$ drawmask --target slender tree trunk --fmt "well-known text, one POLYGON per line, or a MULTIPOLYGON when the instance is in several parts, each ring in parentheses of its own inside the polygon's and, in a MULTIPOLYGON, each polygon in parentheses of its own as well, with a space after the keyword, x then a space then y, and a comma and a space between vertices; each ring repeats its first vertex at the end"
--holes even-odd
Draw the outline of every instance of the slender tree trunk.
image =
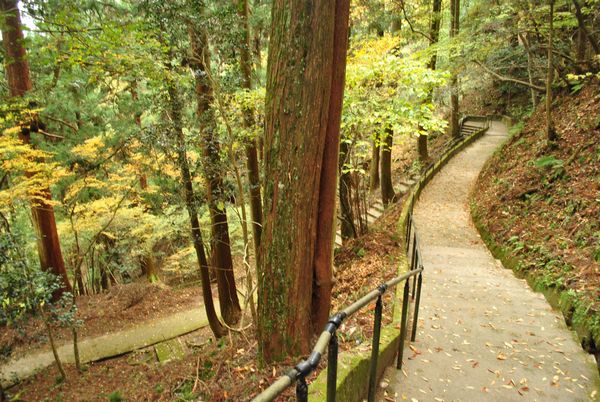
POLYGON ((554 0, 550 0, 549 24, 548 41, 548 61, 546 87, 546 131, 547 139, 550 143, 554 143, 557 139, 557 137, 552 116, 552 101, 553 103, 552 85, 554 77, 553 52, 553 30, 554 8, 554 0))
POLYGON ((351 173, 345 170, 344 166, 349 161, 349 144, 345 141, 341 141, 340 146, 339 175, 339 194, 340 202, 341 224, 341 235, 343 242, 351 238, 355 238, 357 235, 351 203, 352 183, 351 173))
MULTIPOLYGON (((246 160, 248 174, 250 193, 250 200, 255 256, 258 255, 263 220, 258 157, 257 144, 255 139, 251 139, 245 146, 246 160)), ((250 32, 248 20, 249 16, 249 11, 248 0, 238 0, 237 5, 242 27, 242 39, 240 49, 240 65, 242 73, 242 87, 248 90, 252 90, 251 72, 252 74, 252 64, 250 50, 250 32)), ((244 124, 246 128, 250 128, 254 126, 254 121, 251 109, 247 109, 243 111, 244 113, 244 124)))
POLYGON ((423 128, 419 127, 419 134, 417 139, 418 145, 418 154, 419 162, 420 160, 422 166, 425 166, 429 158, 428 151, 428 146, 427 142, 428 138, 428 135, 420 133, 422 129, 423 128))
POLYGON ((370 176, 369 187, 370 191, 375 191, 380 185, 380 177, 379 173, 380 165, 380 160, 381 148, 379 143, 380 141, 378 134, 373 140, 372 153, 370 167, 370 176))
MULTIPOLYGON (((65 267, 56 226, 54 211, 51 201, 51 194, 49 188, 37 189, 36 200, 31 206, 33 223, 37 234, 38 253, 42 270, 49 271, 59 277, 62 283, 60 288, 54 294, 54 299, 59 299, 64 292, 72 292, 72 290, 65 267)), ((32 86, 26 52, 23 44, 24 38, 21 26, 20 15, 17 5, 17 0, 0 0, 0 10, 3 14, 2 35, 5 54, 4 56, 6 75, 10 97, 21 97, 31 90, 32 86)), ((23 128, 20 135, 21 141, 26 144, 30 144, 29 128, 23 128)), ((34 173, 26 172, 27 177, 32 177, 34 173)))
POLYGON ((60 359, 54 337, 53 331, 51 327, 45 312, 41 311, 43 316, 42 319, 44 323, 53 355, 58 369, 62 379, 65 380, 66 378, 66 374, 63 367, 62 363, 60 359))
MULTIPOLYGON (((429 34, 430 39, 429 44, 430 48, 432 48, 438 43, 441 23, 441 16, 442 0, 432 0, 432 9, 429 34)), ((423 128, 419 127, 419 133, 417 143, 419 160, 424 165, 429 160, 428 147, 428 136, 421 133, 422 129, 423 128)), ((437 58, 437 50, 434 50, 427 67, 433 71, 436 70, 437 58)), ((431 102, 434 94, 430 92, 426 101, 431 102)))
POLYGON ((282 358, 287 355, 308 352, 312 336, 328 318, 332 277, 333 230, 338 147, 348 28, 349 0, 309 0, 295 1, 273 0, 267 84, 265 138, 265 171, 264 224, 258 263, 259 275, 258 339, 261 356, 267 361, 282 358))
POLYGON ((530 85, 529 90, 530 88, 530 94, 532 103, 532 107, 535 109, 537 106, 537 96, 536 91, 533 87, 534 83, 533 82, 533 56, 530 45, 528 36, 525 32, 524 34, 519 34, 519 35, 524 46, 526 51, 527 57, 528 80, 530 85))
MULTIPOLYGON (((159 282, 158 269, 151 251, 150 250, 147 254, 140 257, 140 267, 142 272, 150 283, 159 282)), ((148 186, 147 175, 142 171, 138 172, 139 185, 141 190, 146 190, 148 186)), ((134 103, 138 102, 137 82, 133 81, 130 88, 131 97, 134 103)), ((137 126, 141 129, 141 113, 136 112, 134 116, 134 120, 137 126)))
POLYGON ((384 145, 381 154, 381 189, 382 201, 385 206, 394 201, 395 195, 392 180, 392 158, 393 132, 390 128, 386 128, 385 131, 384 145))
MULTIPOLYGON (((252 52, 254 56, 254 62, 256 66, 256 70, 260 70, 262 66, 261 47, 262 47, 261 40, 261 36, 263 31, 263 27, 262 23, 255 26, 252 38, 252 52)), ((256 9, 260 6, 261 0, 254 0, 253 5, 254 9, 256 9)))
POLYGON ((192 51, 192 66, 195 71, 196 82, 195 89, 197 101, 197 108, 196 113, 202 138, 203 154, 203 167, 206 180, 208 205, 211 218, 211 243, 214 256, 221 313, 226 324, 233 325, 239 321, 241 310, 237 294, 232 261, 227 215, 224 205, 225 201, 222 176, 223 166, 220 156, 220 145, 215 133, 215 116, 212 108, 213 98, 213 89, 208 78, 210 57, 206 32, 201 28, 190 27, 190 36, 192 51))
MULTIPOLYGON (((439 40, 439 36, 441 24, 441 20, 442 0, 433 0, 432 5, 432 11, 430 23, 430 39, 429 46, 431 47, 437 44, 439 40)), ((436 70, 437 58, 437 51, 434 51, 431 56, 430 60, 428 64, 428 68, 432 70, 436 70)))
MULTIPOLYGON (((459 101, 458 92, 459 92, 457 76, 457 70, 452 74, 451 85, 451 104, 450 127, 450 131, 453 138, 456 138, 460 136, 459 118, 459 101)), ((458 35, 459 30, 460 0, 451 0, 450 4, 451 6, 450 12, 451 16, 450 33, 450 38, 453 38, 458 35)), ((455 60, 456 60, 456 57, 451 57, 455 60)))
POLYGON ((72 327, 73 345, 74 358, 77 371, 81 373, 82 369, 79 350, 78 335, 77 329, 74 327, 72 327))
POLYGON ((585 36, 586 36, 596 55, 600 53, 600 47, 598 43, 593 36, 587 29, 585 25, 585 20, 583 14, 581 10, 581 6, 577 0, 572 0, 575 7, 575 13, 578 23, 579 28, 585 36))
POLYGON ((170 118, 172 122, 173 129, 173 133, 175 137, 178 163, 184 188, 184 193, 186 206, 190 220, 192 239, 200 270, 204 305, 210 327, 214 335, 218 338, 226 334, 226 330, 219 320, 215 308, 213 300, 209 274, 209 267, 205 252, 201 233, 192 181, 187 154, 181 115, 182 105, 175 86, 172 82, 168 82, 168 90, 170 106, 170 118))

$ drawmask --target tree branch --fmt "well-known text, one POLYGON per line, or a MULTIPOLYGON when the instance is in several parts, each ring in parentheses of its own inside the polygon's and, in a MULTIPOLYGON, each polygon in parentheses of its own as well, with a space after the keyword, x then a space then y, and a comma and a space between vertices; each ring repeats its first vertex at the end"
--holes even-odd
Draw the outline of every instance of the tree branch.
POLYGON ((490 69, 486 66, 478 61, 474 61, 475 65, 476 64, 489 74, 498 80, 504 82, 511 82, 522 85, 526 86, 540 92, 545 92, 545 88, 541 86, 529 83, 515 78, 503 76, 494 71, 490 69))
POLYGON ((412 32, 421 35, 426 38, 429 42, 432 42, 432 38, 430 36, 423 32, 416 30, 410 20, 406 12, 404 0, 400 0, 400 6, 402 10, 404 17, 406 20, 412 32))
POLYGON ((54 139, 58 139, 63 140, 66 138, 63 136, 58 135, 49 133, 40 129, 38 129, 38 132, 43 135, 50 138, 54 139))
POLYGON ((78 131, 78 128, 72 123, 62 120, 58 118, 53 117, 49 115, 43 115, 43 117, 47 119, 61 124, 66 126, 72 130, 76 132, 78 131))

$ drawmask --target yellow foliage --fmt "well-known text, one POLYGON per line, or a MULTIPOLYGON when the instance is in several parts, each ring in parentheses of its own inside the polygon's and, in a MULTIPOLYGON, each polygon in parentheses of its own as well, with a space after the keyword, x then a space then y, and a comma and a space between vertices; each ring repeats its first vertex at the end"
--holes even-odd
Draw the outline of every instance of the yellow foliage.
POLYGON ((51 185, 68 175, 67 170, 56 163, 48 162, 52 154, 33 148, 30 144, 25 144, 15 136, 21 129, 12 128, 4 131, 0 138, 0 170, 10 175, 11 185, 7 188, 0 191, 0 210, 6 210, 18 200, 26 201, 35 204, 42 201, 47 204, 45 193, 51 185))
POLYGON ((91 160, 96 159, 105 146, 104 139, 98 136, 85 140, 82 144, 74 146, 71 150, 71 153, 84 159, 91 160))

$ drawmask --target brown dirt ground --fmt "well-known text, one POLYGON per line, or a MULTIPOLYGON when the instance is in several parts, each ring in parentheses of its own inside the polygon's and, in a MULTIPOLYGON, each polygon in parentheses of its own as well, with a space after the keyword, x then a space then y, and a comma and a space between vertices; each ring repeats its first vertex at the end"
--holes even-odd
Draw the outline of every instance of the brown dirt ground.
POLYGON ((510 249, 522 262, 521 269, 533 274, 547 286, 573 291, 577 298, 589 306, 588 315, 600 317, 600 264, 598 260, 600 249, 600 204, 598 200, 600 189, 600 83, 596 80, 589 83, 576 95, 562 93, 555 102, 554 119, 559 138, 555 147, 548 145, 545 135, 545 111, 543 107, 538 108, 527 121, 522 132, 512 137, 504 148, 490 160, 479 179, 474 200, 483 223, 493 235, 495 241, 510 249), (536 166, 534 162, 547 155, 563 162, 563 166, 556 168, 536 166))
MULTIPOLYGON (((67 365, 67 381, 57 383, 58 371, 53 365, 8 391, 24 401, 45 400, 85 401, 106 400, 118 393, 125 400, 190 400, 237 401, 250 399, 298 362, 297 358, 261 368, 257 366, 257 346, 253 328, 240 332, 233 332, 221 341, 215 341, 207 327, 182 337, 190 352, 182 360, 163 364, 136 358, 144 351, 89 364, 81 375, 73 366, 67 365)), ((367 235, 349 242, 336 253, 335 264, 337 268, 333 293, 332 308, 333 312, 353 302, 360 296, 396 275, 398 258, 401 252, 397 232, 397 222, 402 206, 402 200, 389 208, 367 235)), ((122 328, 144 320, 187 308, 200 302, 201 294, 197 287, 175 290, 162 286, 133 284, 113 288, 109 293, 79 299, 80 313, 85 321, 83 336, 99 335, 106 331, 106 322, 111 322, 111 329, 122 328)), ((345 322, 339 332, 341 349, 369 347, 372 333, 374 303, 345 322)), ((407 175, 415 157, 413 140, 393 148, 395 154, 403 156, 396 158, 395 174, 407 175)), ((430 153, 433 159, 442 153, 449 137, 444 134, 431 139, 430 153)), ((392 291, 384 299, 384 322, 390 322, 390 302, 392 291)), ((293 400, 295 391, 291 388, 278 400, 293 400)), ((40 328, 28 328, 28 333, 33 330, 40 332, 40 328)), ((320 369, 309 380, 313 380, 320 369)))
MULTIPOLYGON (((99 336, 113 331, 117 329, 124 329, 148 320, 161 317, 175 312, 189 309, 200 304, 202 295, 200 287, 196 286, 179 289, 175 289, 162 285, 136 282, 128 284, 115 286, 105 293, 77 297, 78 312, 77 317, 84 322, 79 331, 80 338, 99 336)), ((41 320, 37 318, 28 319, 24 326, 18 327, 2 327, 0 334, 0 345, 9 348, 13 357, 44 346, 48 342, 45 329, 41 320)), ((57 328, 56 332, 58 344, 72 341, 70 330, 57 328)))

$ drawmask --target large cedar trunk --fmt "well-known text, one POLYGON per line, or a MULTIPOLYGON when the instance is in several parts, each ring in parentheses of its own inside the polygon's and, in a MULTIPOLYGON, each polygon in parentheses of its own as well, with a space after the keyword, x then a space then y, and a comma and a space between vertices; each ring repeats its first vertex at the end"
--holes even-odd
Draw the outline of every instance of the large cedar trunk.
POLYGON ((332 278, 332 256, 337 160, 348 29, 349 0, 307 0, 294 2, 275 0, 272 7, 272 24, 268 64, 265 132, 264 225, 258 262, 259 276, 258 338, 261 355, 267 361, 308 352, 312 336, 326 321, 329 313, 332 278))
MULTIPOLYGON (((59 277, 62 283, 58 291, 54 293, 54 298, 59 298, 66 291, 72 291, 65 267, 56 226, 54 211, 51 201, 51 194, 48 188, 39 189, 35 197, 37 201, 32 202, 32 219, 37 237, 38 253, 42 270, 49 271, 59 277)), ((23 43, 24 38, 21 26, 20 15, 16 0, 0 0, 0 8, 5 18, 2 27, 2 36, 5 55, 5 63, 6 75, 10 97, 19 97, 25 95, 32 87, 26 53, 23 43)), ((30 134, 28 128, 23 128, 20 137, 21 141, 26 144, 30 144, 30 134)), ((30 178, 32 173, 26 173, 30 178)))
POLYGON ((390 128, 386 128, 384 134, 385 135, 383 148, 381 152, 381 189, 382 201, 385 206, 394 201, 395 195, 392 180, 392 160, 393 132, 390 128))
POLYGON ((213 300, 209 274, 209 267, 205 252, 201 233, 192 181, 187 154, 181 115, 182 105, 177 90, 172 82, 168 82, 168 90, 170 106, 170 120, 172 121, 177 153, 177 159, 183 184, 185 202, 190 220, 192 239, 198 262, 201 276, 202 292, 204 305, 210 327, 213 333, 217 338, 225 335, 226 331, 224 327, 219 320, 215 308, 213 300))
MULTIPOLYGON (((248 175, 253 235, 256 256, 258 253, 262 228, 262 206, 259 169, 257 143, 255 139, 251 139, 245 146, 246 160, 248 175)), ((247 0, 238 0, 237 5, 242 27, 242 39, 240 49, 240 65, 242 73, 242 87, 250 91, 252 87, 251 73, 252 71, 252 63, 250 51, 249 8, 247 0)), ((247 128, 251 128, 254 124, 253 116, 251 110, 247 109, 243 111, 244 115, 244 124, 247 128)))
POLYGON ((213 98, 213 90, 209 77, 209 62, 210 58, 206 33, 202 27, 190 28, 190 35, 192 55, 191 63, 196 80, 195 90, 197 101, 197 108, 196 113, 199 125, 203 151, 203 168, 206 179, 207 199, 211 220, 211 243, 214 257, 221 312, 224 321, 230 325, 236 324, 241 316, 241 310, 238 299, 233 269, 227 216, 224 204, 225 200, 222 175, 223 165, 220 156, 220 145, 216 137, 215 116, 212 108, 213 98))
MULTIPOLYGON (((456 71, 452 74, 451 83, 451 103, 450 126, 450 132, 453 138, 456 138, 460 136, 459 118, 459 100, 458 93, 459 91, 457 79, 457 73, 456 71)), ((451 16, 450 33, 450 37, 452 38, 459 34, 460 0, 450 0, 451 8, 450 12, 451 16)))

